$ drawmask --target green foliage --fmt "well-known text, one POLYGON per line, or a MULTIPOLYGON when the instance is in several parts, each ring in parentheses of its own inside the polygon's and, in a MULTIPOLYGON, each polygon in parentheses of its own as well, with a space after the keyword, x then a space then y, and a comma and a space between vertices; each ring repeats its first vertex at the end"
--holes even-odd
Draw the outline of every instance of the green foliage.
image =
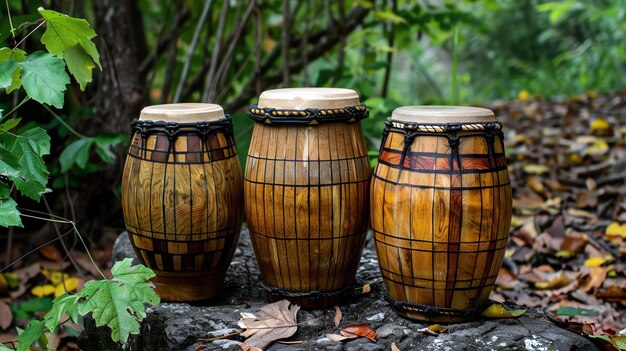
POLYGON ((64 94, 62 93, 66 90, 66 86, 71 81, 65 70, 65 65, 62 59, 47 53, 40 51, 35 52, 35 53, 28 55, 20 65, 22 69, 22 83, 29 97, 43 104, 44 103, 58 108, 62 108, 64 103, 64 94))
POLYGON ((598 311, 590 309, 584 309, 571 306, 560 306, 555 313, 555 314, 561 316, 594 316, 598 314, 598 311))
POLYGON ((48 171, 42 157, 50 153, 50 138, 43 128, 35 127, 22 132, 19 134, 8 133, 0 134, 0 142, 3 146, 0 149, 0 153, 4 147, 18 162, 18 176, 12 173, 1 173, 13 182, 17 189, 25 195, 37 201, 45 191, 47 182, 48 171))
MULTIPOLYGON (((40 8, 39 13, 46 22, 46 30, 40 40, 49 52, 38 51, 29 54, 18 48, 0 47, 0 88, 4 88, 8 94, 22 86, 27 95, 23 102, 32 99, 40 103, 60 108, 64 106, 64 93, 70 80, 66 67, 79 84, 82 90, 92 79, 92 70, 96 65, 101 68, 97 49, 92 40, 96 35, 87 21, 40 8)), ((14 130, 22 119, 13 117, 0 124, 0 188, 0 226, 22 226, 15 200, 11 199, 11 189, 6 181, 10 181, 19 192, 37 201, 46 190, 49 172, 42 157, 50 153, 50 138, 44 129, 38 127, 14 130)), ((113 162, 110 139, 104 136, 73 142, 85 145, 96 144, 98 153, 104 161, 113 162)), ((72 161, 83 167, 87 161, 89 148, 80 154, 72 161)), ((0 113, 0 122, 4 119, 0 113)))
POLYGON ((47 28, 41 39, 47 50, 52 54, 63 56, 69 70, 80 85, 81 90, 85 89, 86 84, 92 80, 92 69, 97 65, 101 70, 101 65, 99 59, 99 54, 95 45, 92 41, 96 34, 87 21, 83 19, 74 18, 51 10, 45 10, 39 7, 38 11, 47 22, 47 28))
POLYGON ((108 325, 112 332, 112 340, 125 343, 129 335, 139 333, 139 321, 146 317, 145 303, 155 304, 159 303, 159 298, 152 287, 147 281, 156 275, 149 269, 143 266, 131 266, 132 259, 128 258, 116 263, 111 271, 113 279, 106 281, 89 281, 77 295, 87 301, 78 305, 78 310, 81 315, 91 312, 97 326, 108 325))
POLYGON ((63 151, 60 156, 59 160, 61 167, 61 172, 66 172, 75 165, 84 170, 86 168, 89 157, 90 150, 95 144, 95 151, 102 161, 109 163, 114 163, 115 156, 111 150, 112 147, 125 141, 126 137, 122 135, 103 134, 95 137, 85 137, 71 142, 63 151))
POLYGON ((111 328, 113 340, 125 344, 130 334, 139 334, 139 322, 146 318, 145 304, 157 305, 160 301, 148 279, 156 275, 148 268, 142 265, 132 266, 132 259, 127 258, 116 263, 111 270, 112 278, 87 282, 82 290, 76 294, 65 293, 52 301, 52 305, 42 321, 37 320, 30 322, 26 329, 18 337, 18 350, 26 350, 37 341, 38 341, 46 330, 52 332, 63 322, 64 316, 68 316, 74 323, 78 322, 78 315, 84 316, 90 313, 99 327, 105 325, 111 328))

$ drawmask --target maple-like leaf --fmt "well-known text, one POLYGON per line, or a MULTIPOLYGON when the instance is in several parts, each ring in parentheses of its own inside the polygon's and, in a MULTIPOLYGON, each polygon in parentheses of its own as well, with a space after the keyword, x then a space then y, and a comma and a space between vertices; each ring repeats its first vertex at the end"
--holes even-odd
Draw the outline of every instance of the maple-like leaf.
POLYGON ((247 338, 244 345, 254 348, 263 350, 276 340, 284 339, 293 336, 297 330, 297 313, 300 307, 296 305, 290 305, 290 301, 282 300, 262 307, 256 314, 247 313, 243 313, 238 325, 247 330, 240 334, 247 338))
POLYGON ((125 344, 130 334, 139 334, 139 322, 146 316, 145 303, 157 304, 159 299, 148 280, 155 275, 150 269, 141 265, 131 267, 132 259, 127 258, 122 261, 116 263, 111 271, 113 278, 108 280, 91 281, 85 284, 84 289, 77 293, 80 299, 78 310, 79 314, 84 315, 91 312, 97 326, 108 325, 112 332, 111 336, 114 341, 120 341, 125 344))

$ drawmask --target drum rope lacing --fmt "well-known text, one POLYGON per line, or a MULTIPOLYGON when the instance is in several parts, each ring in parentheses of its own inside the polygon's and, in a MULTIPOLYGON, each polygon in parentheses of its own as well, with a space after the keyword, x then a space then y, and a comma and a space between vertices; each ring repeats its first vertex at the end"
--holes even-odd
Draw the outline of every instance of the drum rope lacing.
POLYGON ((349 293, 355 289, 356 285, 350 284, 343 288, 335 290, 323 291, 309 290, 311 291, 294 290, 286 289, 277 287, 269 284, 264 280, 262 276, 258 277, 260 284, 263 289, 272 294, 286 297, 297 298, 319 299, 332 297, 349 295, 349 293))
POLYGON ((317 108, 295 109, 282 109, 269 107, 259 108, 257 104, 252 104, 248 111, 248 116, 255 121, 271 124, 316 124, 328 122, 355 122, 369 117, 369 112, 365 104, 336 108, 321 109, 317 108))
POLYGON ((491 305, 495 303, 490 300, 485 301, 466 309, 460 309, 444 307, 440 307, 423 304, 418 304, 394 300, 386 292, 384 296, 386 301, 388 301, 393 308, 401 312, 407 313, 408 312, 414 312, 421 313, 429 317, 449 316, 454 317, 469 318, 478 316, 491 305))
POLYGON ((202 139, 206 140, 209 135, 221 131, 228 135, 232 134, 232 121, 229 115, 225 115, 225 117, 217 120, 209 121, 202 121, 186 123, 161 121, 139 120, 135 120, 131 122, 132 131, 139 133, 144 140, 150 135, 161 133, 165 134, 170 141, 181 135, 195 134, 199 134, 202 139))

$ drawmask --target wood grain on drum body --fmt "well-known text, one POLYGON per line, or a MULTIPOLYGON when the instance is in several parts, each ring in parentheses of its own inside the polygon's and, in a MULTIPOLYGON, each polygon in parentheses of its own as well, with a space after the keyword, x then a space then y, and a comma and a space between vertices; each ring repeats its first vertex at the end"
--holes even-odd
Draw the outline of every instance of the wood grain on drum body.
MULTIPOLYGON (((353 282, 368 228, 368 213, 370 170, 362 129, 360 123, 337 123, 332 122, 315 125, 279 125, 256 123, 251 142, 245 172, 244 190, 246 205, 246 218, 262 276, 269 285, 283 289, 305 292, 316 291, 320 292, 341 290, 353 282)), ((337 296, 332 298, 308 299, 292 299, 307 308, 319 308, 331 306, 339 301, 337 296)), ((282 298, 277 295, 269 297, 275 299, 282 298)))
MULTIPOLYGON (((373 177, 371 191, 371 216, 377 252, 388 293, 393 300, 415 304, 464 310, 474 307, 487 300, 495 281, 503 258, 508 237, 511 214, 511 192, 501 135, 494 131, 491 137, 458 132, 459 139, 452 141, 444 134, 416 135, 409 146, 405 151, 405 133, 392 129, 384 141, 373 177)), ((445 322, 459 321, 464 318, 452 316, 430 317, 422 313, 403 313, 411 318, 445 322)))
POLYGON ((138 257, 158 275, 154 279, 159 294, 163 299, 180 301, 205 299, 217 295, 221 289, 224 277, 237 243, 241 227, 243 208, 243 187, 240 166, 233 137, 221 130, 209 134, 204 138, 197 134, 186 134, 170 138, 164 132, 144 136, 138 131, 133 134, 124 170, 122 186, 122 202, 127 229, 138 257))

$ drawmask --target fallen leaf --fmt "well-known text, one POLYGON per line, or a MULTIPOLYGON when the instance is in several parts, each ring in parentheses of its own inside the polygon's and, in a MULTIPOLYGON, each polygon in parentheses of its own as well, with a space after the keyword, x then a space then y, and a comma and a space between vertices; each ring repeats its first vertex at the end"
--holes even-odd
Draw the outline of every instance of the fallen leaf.
POLYGON ((244 343, 245 344, 241 344, 240 347, 243 351, 263 351, 263 349, 252 346, 249 345, 244 343))
POLYGON ((367 294, 371 292, 371 288, 370 284, 365 284, 364 286, 363 284, 362 290, 362 294, 367 294))
POLYGON ((402 351, 397 347, 395 342, 392 342, 391 345, 391 351, 402 351))
POLYGON ((600 267, 590 267, 586 268, 581 269, 582 274, 581 279, 580 289, 588 293, 593 289, 597 289, 601 287, 606 279, 607 273, 607 269, 600 267))
POLYGON ((277 343, 281 344, 290 345, 295 345, 302 344, 305 342, 303 341, 284 341, 278 340, 277 343))
POLYGON ((525 164, 522 168, 523 171, 527 174, 540 175, 546 173, 548 173, 550 169, 547 166, 538 164, 525 164))
POLYGON ((79 278, 74 277, 70 277, 70 278, 65 279, 62 283, 57 285, 55 288, 55 297, 59 297, 60 296, 66 292, 71 292, 75 290, 78 286, 80 282, 79 278))
POLYGON ((591 127, 591 132, 595 134, 606 135, 604 134, 608 131, 609 133, 612 129, 610 124, 603 118, 597 118, 591 122, 590 129, 591 127))
POLYGON ((572 306, 563 306, 558 308, 555 314, 561 316, 594 316, 598 314, 598 312, 594 310, 588 309, 577 308, 572 306))
POLYGON ((518 95, 518 99, 523 102, 527 100, 530 96, 530 94, 527 90, 523 89, 519 91, 518 95))
POLYGON ((201 351, 207 349, 207 346, 201 345, 197 345, 194 349, 194 351, 201 351))
POLYGON ((488 318, 510 318, 517 317, 523 315, 527 310, 519 306, 509 306, 504 304, 498 303, 494 303, 491 305, 481 313, 481 316, 488 318))
POLYGON ((282 300, 262 307, 256 314, 243 314, 238 324, 241 328, 246 329, 241 335, 246 338, 244 345, 257 348, 263 350, 274 341, 291 337, 297 330, 297 313, 300 307, 296 305, 290 305, 289 300, 282 300))
POLYGON ((626 238, 626 223, 624 224, 620 224, 616 222, 612 222, 607 228, 605 234, 608 236, 620 236, 624 238, 626 238))
POLYGON ((597 257, 593 257, 588 259, 584 262, 585 267, 586 266, 591 267, 599 267, 607 261, 603 258, 597 257))
POLYGON ((4 330, 8 329, 11 325, 13 320, 13 315, 11 310, 9 306, 5 303, 1 301, 0 302, 0 329, 4 330))
POLYGON ((355 335, 367 338, 371 341, 375 343, 377 341, 376 336, 376 332, 367 324, 350 324, 340 330, 340 334, 346 336, 355 335))
POLYGON ((41 285, 35 286, 32 290, 31 288, 31 292, 34 296, 41 297, 51 295, 55 292, 55 288, 54 286, 49 284, 44 284, 46 285, 41 285))
POLYGON ((562 288, 571 284, 571 280, 567 277, 563 271, 561 271, 552 275, 548 280, 544 281, 540 281, 535 283, 535 288, 540 289, 546 290, 551 289, 558 289, 562 288))
POLYGON ((58 271, 55 271, 44 269, 41 272, 42 276, 43 274, 54 286, 61 284, 61 282, 70 278, 69 274, 58 271))
POLYGON ((338 305, 336 305, 334 306, 335 310, 335 315, 333 319, 333 320, 335 327, 338 327, 340 324, 342 317, 342 312, 338 305))
POLYGON ((333 341, 340 342, 346 341, 347 340, 351 340, 355 339, 359 337, 358 335, 350 334, 347 336, 335 334, 325 334, 325 336, 329 339, 333 341))
POLYGON ((34 263, 34 264, 18 269, 13 272, 19 279, 21 284, 24 284, 29 280, 34 277, 38 275, 41 271, 40 265, 38 263, 34 263))
POLYGON ((53 245, 47 245, 40 248, 39 248, 38 252, 45 258, 51 261, 55 261, 56 262, 61 261, 63 257, 60 251, 53 245))
POLYGON ((427 327, 420 329, 416 330, 419 332, 427 334, 436 336, 448 330, 448 328, 438 324, 434 324, 427 327))

